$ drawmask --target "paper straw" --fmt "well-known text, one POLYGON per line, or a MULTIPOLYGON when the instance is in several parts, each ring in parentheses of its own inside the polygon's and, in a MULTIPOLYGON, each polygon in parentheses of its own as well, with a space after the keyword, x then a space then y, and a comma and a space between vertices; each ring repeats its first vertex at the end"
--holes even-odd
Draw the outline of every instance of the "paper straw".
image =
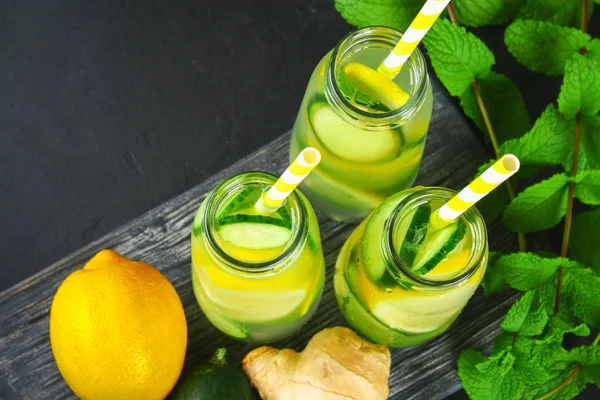
POLYGON ((317 166, 321 159, 321 154, 316 148, 308 147, 301 151, 301 152, 271 188, 263 194, 257 202, 256 207, 258 211, 264 213, 273 212, 279 208, 291 193, 313 169, 317 166))
POLYGON ((520 163, 517 157, 511 154, 508 154, 503 156, 498 160, 482 174, 435 212, 432 216, 431 224, 438 226, 443 226, 455 220, 463 213, 502 183, 508 179, 518 171, 520 163))
POLYGON ((377 71, 384 74, 392 79, 398 74, 407 60, 428 31, 451 0, 428 0, 421 9, 419 13, 408 28, 392 51, 379 66, 377 71))

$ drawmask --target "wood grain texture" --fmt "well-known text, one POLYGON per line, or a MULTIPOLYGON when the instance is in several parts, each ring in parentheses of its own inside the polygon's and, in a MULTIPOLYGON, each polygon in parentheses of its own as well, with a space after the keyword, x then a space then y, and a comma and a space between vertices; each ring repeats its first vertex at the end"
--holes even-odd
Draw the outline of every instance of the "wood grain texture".
MULTIPOLYGON (((0 399, 58 399, 74 397, 57 370, 50 347, 48 332, 48 313, 52 298, 61 281, 73 271, 81 268, 92 255, 104 248, 111 248, 130 258, 150 263, 162 271, 175 287, 183 302, 188 323, 189 337, 186 366, 206 361, 216 347, 228 347, 231 361, 239 364, 244 354, 256 346, 235 341, 218 332, 205 318, 195 300, 190 279, 190 230, 195 211, 208 192, 223 179, 237 172, 259 169, 277 174, 286 168, 289 137, 287 133, 276 140, 186 192, 154 209, 0 294, 0 399)), ((478 292, 449 331, 432 342, 412 348, 392 350, 390 399, 430 399, 441 398, 459 388, 460 383, 456 374, 456 360, 462 348, 488 349, 499 330, 499 323, 508 306, 514 301, 514 295, 483 296, 478 292)), ((435 101, 432 121, 424 157, 417 183, 429 186, 442 186, 459 189, 471 179, 477 167, 489 158, 482 145, 462 115, 437 82, 434 82, 435 101)), ((332 277, 335 260, 341 246, 354 227, 319 218, 327 269, 324 294, 317 313, 305 328, 295 335, 274 345, 301 350, 313 334, 325 327, 346 324, 338 309, 334 294, 332 277)), ((489 228, 491 248, 497 250, 515 249, 515 236, 495 225, 489 228)))

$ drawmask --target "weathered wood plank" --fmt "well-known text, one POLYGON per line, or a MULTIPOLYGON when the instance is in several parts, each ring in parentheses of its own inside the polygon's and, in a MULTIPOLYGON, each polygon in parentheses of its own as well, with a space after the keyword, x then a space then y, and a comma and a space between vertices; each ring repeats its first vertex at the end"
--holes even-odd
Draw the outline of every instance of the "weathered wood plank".
MULTIPOLYGON (((203 316, 195 300, 190 280, 190 252, 189 233, 195 211, 206 194, 221 180, 239 171, 262 170, 277 173, 286 167, 289 137, 287 133, 266 146, 186 192, 129 223, 0 294, 0 399, 56 399, 73 397, 56 368, 49 345, 48 330, 48 313, 52 297, 59 284, 72 271, 80 268, 96 252, 103 248, 112 248, 129 257, 150 263, 162 271, 175 286, 184 303, 189 329, 189 341, 186 365, 206 360, 216 347, 225 346, 231 351, 230 359, 237 362, 254 346, 232 340, 219 333, 203 316)), ((393 358, 390 399, 440 398, 460 388, 456 373, 456 361, 460 350, 467 346, 486 350, 499 330, 499 322, 508 305, 514 300, 511 296, 484 297, 478 292, 451 329, 439 338, 425 345, 392 351, 393 358)), ((426 150, 417 183, 459 188, 471 178, 477 166, 488 158, 483 147, 455 106, 436 82, 434 112, 426 150)), ((324 295, 316 315, 299 334, 275 345, 301 349, 315 332, 327 326, 346 325, 337 307, 333 289, 332 274, 337 252, 354 226, 337 223, 320 218, 320 223, 327 266, 327 277, 324 295)), ((514 246, 514 237, 496 226, 490 228, 491 248, 505 250, 514 246)))

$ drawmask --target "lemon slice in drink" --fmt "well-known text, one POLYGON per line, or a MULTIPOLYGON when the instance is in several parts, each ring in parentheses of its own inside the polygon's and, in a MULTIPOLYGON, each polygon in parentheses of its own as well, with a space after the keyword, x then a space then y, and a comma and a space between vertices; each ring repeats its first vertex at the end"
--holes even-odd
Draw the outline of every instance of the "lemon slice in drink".
POLYGON ((401 140, 398 133, 388 129, 379 131, 367 131, 346 121, 337 115, 335 111, 323 103, 313 103, 309 110, 310 122, 320 141, 330 152, 343 159, 360 163, 369 163, 386 162, 392 160, 400 154, 401 140))
POLYGON ((357 90, 374 98, 380 101, 392 111, 403 106, 409 100, 410 96, 404 91, 394 82, 386 76, 360 63, 353 62, 346 65, 344 69, 344 73, 349 83, 356 87, 357 90))

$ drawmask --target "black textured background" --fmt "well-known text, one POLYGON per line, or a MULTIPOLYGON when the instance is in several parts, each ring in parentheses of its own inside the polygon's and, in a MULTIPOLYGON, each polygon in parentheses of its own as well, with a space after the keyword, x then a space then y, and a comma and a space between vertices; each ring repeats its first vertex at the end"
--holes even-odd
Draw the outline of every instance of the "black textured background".
MULTIPOLYGON (((72 1, 66 0, 3 0, 0 4, 0 223, 0 291, 9 287, 87 243, 188 188, 263 145, 291 127, 309 76, 319 59, 351 29, 335 11, 332 0, 177 1, 139 0, 72 1)), ((495 51, 498 72, 507 73, 523 90, 533 118, 558 94, 560 80, 527 71, 512 59, 503 45, 503 28, 485 28, 476 31, 495 51)), ((600 34, 598 14, 590 23, 591 33, 600 34)))

